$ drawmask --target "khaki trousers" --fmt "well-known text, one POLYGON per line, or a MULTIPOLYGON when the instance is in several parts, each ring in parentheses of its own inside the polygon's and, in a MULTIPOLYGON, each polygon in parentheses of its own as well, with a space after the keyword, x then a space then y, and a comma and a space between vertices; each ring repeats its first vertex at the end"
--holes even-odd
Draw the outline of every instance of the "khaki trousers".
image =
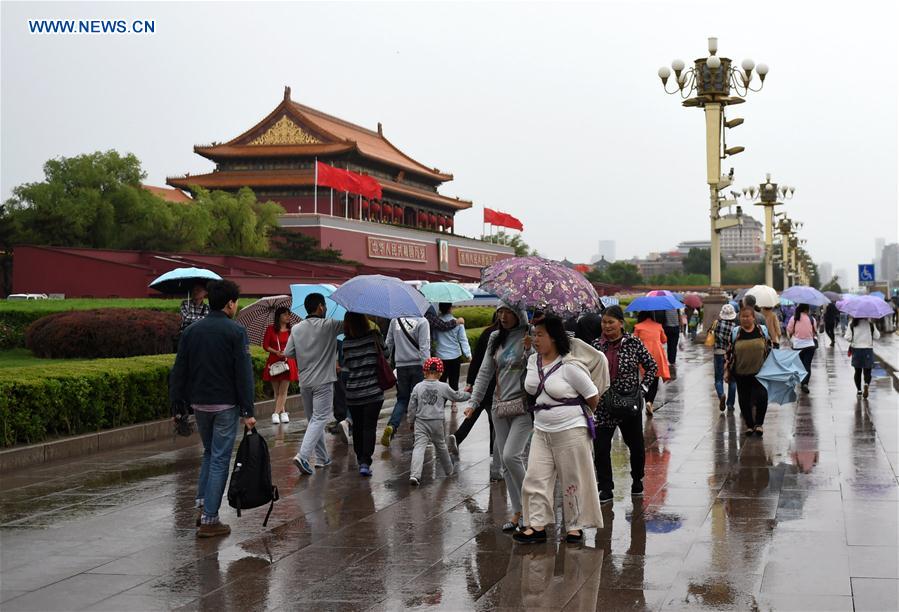
POLYGON ((563 514, 566 531, 591 528, 601 528, 603 524, 592 454, 592 444, 587 427, 577 427, 565 431, 550 433, 535 429, 532 437, 527 470, 522 489, 522 501, 525 526, 541 528, 554 523, 554 494, 556 477, 560 478, 563 514))

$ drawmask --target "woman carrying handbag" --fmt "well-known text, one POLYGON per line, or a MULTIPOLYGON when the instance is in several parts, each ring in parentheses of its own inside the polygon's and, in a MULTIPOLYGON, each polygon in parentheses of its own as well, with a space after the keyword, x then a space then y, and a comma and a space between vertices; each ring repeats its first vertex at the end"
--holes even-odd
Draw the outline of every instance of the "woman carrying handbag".
POLYGON ((655 380, 658 375, 658 367, 654 359, 641 341, 624 330, 624 313, 618 305, 607 308, 602 314, 602 336, 593 345, 605 354, 608 361, 611 384, 609 389, 602 397, 596 411, 596 437, 594 441, 594 458, 599 489, 600 502, 604 504, 612 502, 614 485, 611 462, 611 444, 616 426, 621 430, 623 440, 629 448, 632 480, 631 495, 637 497, 643 495, 643 483, 645 456, 642 421, 642 405, 649 381, 655 380), (639 379, 641 367, 644 372, 643 380, 639 379))
POLYGON ((527 412, 524 385, 528 356, 532 353, 527 313, 504 303, 498 310, 500 328, 491 334, 484 359, 473 388, 470 406, 465 412, 467 417, 479 407, 491 382, 495 380, 495 390, 492 410, 495 434, 495 452, 500 453, 506 476, 505 480, 513 514, 512 518, 502 526, 503 531, 512 532, 520 528, 522 512, 521 490, 525 474, 525 461, 524 452, 533 428, 532 416, 527 412))
POLYGON ((274 315, 274 324, 268 327, 263 338, 262 348, 269 353, 262 377, 264 381, 271 382, 273 389, 275 401, 275 409, 272 415, 272 424, 289 423, 289 416, 286 410, 286 401, 290 383, 298 381, 298 374, 296 361, 290 358, 286 358, 283 351, 289 338, 290 332, 290 310, 283 306, 276 309, 274 315))

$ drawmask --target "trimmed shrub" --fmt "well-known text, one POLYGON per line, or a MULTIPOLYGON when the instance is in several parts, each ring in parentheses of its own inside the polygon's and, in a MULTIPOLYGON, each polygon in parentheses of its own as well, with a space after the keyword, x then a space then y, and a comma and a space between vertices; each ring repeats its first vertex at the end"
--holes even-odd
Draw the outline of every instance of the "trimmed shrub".
POLYGON ((489 326, 492 322, 492 318, 496 308, 492 307, 478 306, 466 306, 452 309, 455 316, 464 318, 465 322, 466 328, 479 328, 489 326))
POLYGON ((46 358, 114 358, 171 353, 174 339, 180 324, 179 314, 146 310, 110 309, 98 310, 64 312, 43 317, 31 324, 26 331, 26 346, 36 356, 46 358))
POLYGON ((19 347, 24 344, 24 338, 20 328, 18 329, 0 320, 0 350, 5 350, 19 347))
POLYGON ((468 329, 466 326, 466 334, 468 338, 472 353, 474 353, 475 348, 486 326, 473 329, 468 329))
MULTIPOLYGON (((33 366, 0 370, 0 441, 4 447, 20 443, 35 443, 53 436, 79 434, 165 418, 170 415, 168 396, 168 375, 174 360, 174 354, 115 359, 104 359, 89 361, 74 361, 65 365, 33 366)), ((264 399, 271 386, 262 384, 261 375, 267 357, 261 349, 253 348, 252 352, 257 399, 264 399)))

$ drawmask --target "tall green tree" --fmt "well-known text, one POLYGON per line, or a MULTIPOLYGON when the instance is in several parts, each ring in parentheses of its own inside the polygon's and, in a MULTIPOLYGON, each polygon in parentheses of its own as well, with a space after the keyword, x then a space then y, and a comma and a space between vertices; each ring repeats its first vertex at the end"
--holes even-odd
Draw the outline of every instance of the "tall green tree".
POLYGON ((835 274, 828 282, 821 287, 821 291, 831 291, 842 294, 843 290, 839 283, 839 277, 835 274))
POLYGON ((207 242, 207 249, 212 252, 227 254, 260 255, 266 254, 269 249, 269 234, 278 227, 278 216, 284 213, 284 209, 279 205, 271 201, 259 202, 251 189, 244 187, 235 194, 221 191, 209 191, 196 187, 194 196, 196 204, 208 212, 212 220, 211 230, 207 242))
POLYGON ((628 262, 618 261, 611 264, 603 271, 594 270, 586 274, 587 279, 593 282, 612 284, 628 287, 643 284, 643 279, 638 267, 628 262))
POLYGON ((491 236, 482 236, 482 240, 510 246, 514 249, 515 255, 519 257, 530 256, 539 256, 538 252, 525 243, 521 234, 517 234, 511 235, 500 229, 497 233, 491 236))
MULTIPOLYGON (((684 258, 682 263, 685 274, 704 274, 709 275, 711 267, 711 256, 710 249, 691 248, 688 253, 684 258)), ((722 274, 726 268, 726 263, 723 258, 720 259, 722 274)))

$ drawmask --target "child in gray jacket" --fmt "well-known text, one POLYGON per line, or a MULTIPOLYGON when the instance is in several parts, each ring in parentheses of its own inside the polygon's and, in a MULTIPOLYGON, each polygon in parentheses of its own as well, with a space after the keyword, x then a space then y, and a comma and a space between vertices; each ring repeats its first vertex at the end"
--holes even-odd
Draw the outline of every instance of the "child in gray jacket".
POLYGON ((470 399, 470 392, 455 390, 446 383, 440 382, 439 379, 443 373, 443 362, 438 358, 428 358, 423 365, 425 379, 414 387, 410 397, 408 414, 414 429, 414 443, 410 479, 410 485, 419 485, 423 466, 425 451, 429 442, 435 446, 435 453, 448 477, 453 473, 454 467, 446 445, 445 430, 445 401, 450 400, 460 402, 470 399))

